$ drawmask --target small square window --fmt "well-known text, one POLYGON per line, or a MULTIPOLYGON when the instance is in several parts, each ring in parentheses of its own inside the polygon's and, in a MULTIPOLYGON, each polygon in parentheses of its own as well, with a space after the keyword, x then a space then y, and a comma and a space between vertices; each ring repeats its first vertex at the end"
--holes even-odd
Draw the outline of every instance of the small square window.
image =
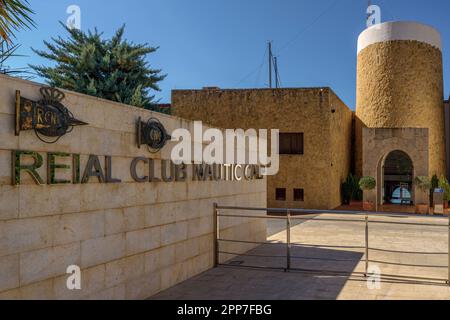
POLYGON ((303 155, 304 153, 304 134, 302 133, 280 133, 279 138, 279 151, 281 155, 303 155))
POLYGON ((299 201, 303 202, 304 200, 304 189, 294 189, 294 201, 299 201))
POLYGON ((277 188, 276 191, 276 200, 279 201, 286 201, 286 189, 284 188, 277 188))

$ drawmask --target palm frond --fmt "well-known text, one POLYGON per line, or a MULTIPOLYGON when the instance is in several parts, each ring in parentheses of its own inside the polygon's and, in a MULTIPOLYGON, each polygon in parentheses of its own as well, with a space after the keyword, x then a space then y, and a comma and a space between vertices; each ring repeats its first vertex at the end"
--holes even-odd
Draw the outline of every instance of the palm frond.
POLYGON ((29 6, 28 0, 0 0, 0 37, 9 43, 11 43, 12 39, 15 35, 15 32, 22 28, 28 28, 35 27, 35 24, 31 16, 34 12, 29 6))
POLYGON ((20 45, 10 45, 4 40, 0 40, 0 73, 9 75, 13 76, 17 76, 26 79, 32 79, 34 74, 29 67, 23 67, 13 68, 5 64, 10 58, 17 57, 26 57, 25 55, 15 54, 20 47, 20 45))

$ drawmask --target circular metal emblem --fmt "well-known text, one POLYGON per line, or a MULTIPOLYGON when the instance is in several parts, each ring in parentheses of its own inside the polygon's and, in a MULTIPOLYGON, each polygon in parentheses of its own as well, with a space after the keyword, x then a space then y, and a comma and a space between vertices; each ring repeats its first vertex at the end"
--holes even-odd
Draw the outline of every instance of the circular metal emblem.
POLYGON ((155 118, 150 118, 147 122, 143 128, 142 136, 144 141, 148 145, 150 152, 157 152, 161 150, 171 138, 160 121, 155 118))
POLYGON ((42 109, 46 121, 50 125, 37 128, 36 127, 36 131, 40 134, 47 137, 56 137, 58 138, 72 131, 74 126, 70 126, 70 120, 73 116, 61 103, 57 102, 52 102, 52 104, 41 104, 46 109, 42 109))

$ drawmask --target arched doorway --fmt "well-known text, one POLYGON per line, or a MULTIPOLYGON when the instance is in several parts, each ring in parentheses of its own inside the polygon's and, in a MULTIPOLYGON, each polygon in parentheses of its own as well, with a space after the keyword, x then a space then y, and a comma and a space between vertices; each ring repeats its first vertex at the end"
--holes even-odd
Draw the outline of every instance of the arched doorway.
POLYGON ((411 205, 414 203, 413 186, 413 182, 414 170, 413 163, 409 155, 402 151, 397 150, 391 152, 386 156, 383 167, 383 203, 386 204, 411 205))

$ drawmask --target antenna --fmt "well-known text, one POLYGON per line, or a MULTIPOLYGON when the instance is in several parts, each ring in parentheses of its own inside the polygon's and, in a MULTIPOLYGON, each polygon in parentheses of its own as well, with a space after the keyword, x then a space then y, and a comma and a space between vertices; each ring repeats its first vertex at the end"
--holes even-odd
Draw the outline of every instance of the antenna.
POLYGON ((272 41, 269 41, 268 43, 269 61, 269 88, 272 88, 272 65, 273 61, 272 46, 272 41))
POLYGON ((275 75, 276 87, 277 89, 280 88, 280 80, 278 66, 278 60, 277 56, 274 56, 273 60, 274 66, 275 75))

